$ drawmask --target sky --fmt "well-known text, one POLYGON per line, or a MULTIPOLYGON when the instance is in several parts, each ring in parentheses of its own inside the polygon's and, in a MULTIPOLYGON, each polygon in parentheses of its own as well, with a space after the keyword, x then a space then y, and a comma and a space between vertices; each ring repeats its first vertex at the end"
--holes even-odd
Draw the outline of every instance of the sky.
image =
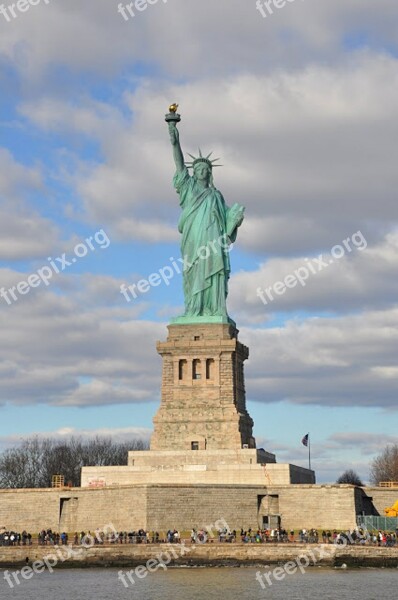
POLYGON ((0 17, 0 324, 0 450, 30 436, 111 435, 115 440, 148 439, 160 400, 161 364, 155 342, 166 339, 169 320, 184 311, 181 274, 126 300, 119 286, 136 284, 172 264, 180 255, 177 225, 180 209, 172 182, 174 163, 164 116, 171 102, 179 102, 181 143, 185 153, 214 152, 224 167, 215 169, 214 180, 229 206, 237 202, 246 206, 245 219, 230 253, 232 269, 227 309, 239 328, 239 338, 251 351, 245 370, 248 409, 255 422, 256 445, 276 454, 278 461, 308 466, 308 453, 300 439, 310 432, 312 465, 320 482, 332 482, 349 467, 368 482, 370 461, 389 443, 397 443, 398 355, 398 176, 396 144, 398 132, 398 5, 390 0, 273 0, 156 0, 119 3, 115 0, 40 0, 21 11, 5 1, 0 17))

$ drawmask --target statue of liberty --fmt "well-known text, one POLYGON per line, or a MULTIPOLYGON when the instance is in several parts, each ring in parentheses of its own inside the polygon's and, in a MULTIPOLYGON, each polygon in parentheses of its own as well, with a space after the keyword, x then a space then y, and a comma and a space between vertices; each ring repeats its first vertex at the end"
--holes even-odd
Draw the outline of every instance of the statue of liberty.
POLYGON ((198 158, 191 155, 192 161, 186 164, 179 140, 179 132, 176 125, 180 120, 180 116, 176 113, 177 105, 172 105, 166 119, 169 125, 169 130, 176 168, 173 184, 179 196, 182 211, 177 228, 182 235, 181 246, 181 253, 184 260, 183 281, 185 304, 185 312, 183 317, 176 318, 173 322, 231 322, 227 314, 226 303, 230 270, 229 246, 236 240, 238 228, 243 220, 244 207, 236 204, 230 208, 226 205, 222 193, 214 187, 212 170, 217 159, 210 160, 211 153, 205 158, 200 150, 198 158), (189 174, 188 167, 193 169, 193 175, 189 174))

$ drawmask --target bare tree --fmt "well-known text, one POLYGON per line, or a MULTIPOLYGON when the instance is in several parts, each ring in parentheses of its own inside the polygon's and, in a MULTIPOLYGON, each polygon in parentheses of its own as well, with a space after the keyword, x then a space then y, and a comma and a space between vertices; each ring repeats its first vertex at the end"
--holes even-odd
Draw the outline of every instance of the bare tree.
POLYGON ((64 441, 60 441, 49 438, 40 438, 36 436, 25 440, 18 446, 5 450, 0 456, 0 488, 37 488, 50 487, 53 475, 57 474, 64 475, 66 483, 70 483, 74 486, 80 486, 80 471, 83 466, 110 466, 127 465, 128 450, 148 450, 148 443, 140 439, 134 439, 130 442, 113 442, 111 438, 97 436, 89 441, 78 437, 72 437, 64 441))
POLYGON ((4 451, 0 458, 0 487, 21 488, 44 487, 45 479, 43 464, 43 456, 52 451, 51 448, 50 440, 40 440, 35 437, 23 441, 19 447, 12 448, 4 451))
POLYGON ((359 476, 353 469, 349 469, 342 473, 342 474, 336 481, 337 484, 348 484, 355 485, 361 487, 364 485, 359 476))
POLYGON ((370 466, 370 479, 373 484, 377 484, 383 481, 398 481, 398 444, 394 444, 392 445, 387 445, 385 449, 372 462, 370 466))

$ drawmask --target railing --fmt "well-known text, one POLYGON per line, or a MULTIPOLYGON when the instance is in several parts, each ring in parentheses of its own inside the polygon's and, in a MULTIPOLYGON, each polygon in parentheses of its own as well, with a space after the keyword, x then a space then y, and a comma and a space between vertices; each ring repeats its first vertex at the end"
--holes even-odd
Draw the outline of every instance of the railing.
POLYGON ((65 479, 63 475, 53 475, 52 478, 52 488, 61 488, 65 487, 65 479))
POLYGON ((395 532, 398 528, 398 518, 394 517, 372 516, 367 516, 357 515, 356 519, 357 521, 357 525, 369 531, 378 531, 378 530, 395 532))
POLYGON ((386 482, 379 482, 378 486, 384 488, 398 488, 398 482, 388 481, 384 481, 386 482))

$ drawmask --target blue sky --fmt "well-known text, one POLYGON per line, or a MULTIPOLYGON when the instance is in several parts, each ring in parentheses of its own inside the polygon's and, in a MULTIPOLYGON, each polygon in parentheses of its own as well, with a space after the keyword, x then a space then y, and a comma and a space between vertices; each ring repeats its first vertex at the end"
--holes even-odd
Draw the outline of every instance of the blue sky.
POLYGON ((0 445, 4 448, 29 435, 111 435, 118 439, 149 435, 159 399, 161 361, 156 352, 156 340, 165 339, 169 320, 181 312, 183 303, 181 275, 127 303, 120 293, 120 284, 134 284, 179 258, 178 200, 172 185, 173 163, 164 116, 170 102, 179 101, 181 142, 185 152, 214 151, 224 166, 215 171, 215 183, 230 206, 236 202, 246 205, 246 216, 231 254, 232 270, 228 306, 251 355, 246 367, 247 400, 259 446, 276 453, 278 461, 307 465, 307 451, 299 441, 310 430, 313 464, 319 481, 332 481, 349 466, 367 480, 370 461, 389 443, 397 443, 398 319, 398 220, 396 150, 398 127, 398 8, 389 0, 292 1, 263 19, 254 0, 172 0, 156 2, 126 21, 113 0, 50 0, 8 20, 0 13, 0 279, 5 292, 64 255, 70 262, 77 247, 91 237, 93 248, 50 280, 13 299, 0 296, 0 445), (306 280, 278 294, 272 287, 307 268, 306 280), (259 296, 258 289, 271 290, 266 305, 259 296), (328 266, 319 269, 319 255, 328 266))

